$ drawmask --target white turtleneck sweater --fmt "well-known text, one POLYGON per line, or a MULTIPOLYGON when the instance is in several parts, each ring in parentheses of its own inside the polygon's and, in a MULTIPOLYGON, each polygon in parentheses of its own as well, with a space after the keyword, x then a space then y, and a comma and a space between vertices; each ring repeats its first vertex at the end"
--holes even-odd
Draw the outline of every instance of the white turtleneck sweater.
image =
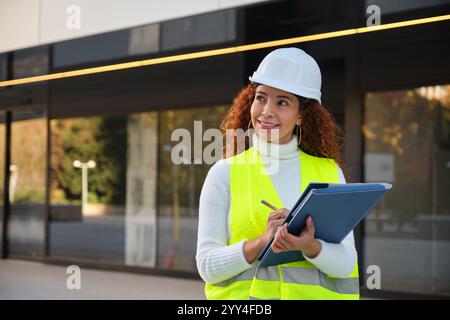
MULTIPOLYGON (((243 253, 243 245, 245 240, 228 246, 230 235, 230 181, 229 177, 230 165, 229 159, 222 159, 211 167, 204 182, 200 197, 199 212, 199 222, 196 260, 199 273, 205 282, 213 284, 230 278, 252 267, 246 260, 243 253)), ((278 170, 268 170, 271 180, 280 199, 284 206, 290 210, 301 194, 300 189, 300 169, 299 152, 303 152, 297 146, 297 139, 294 135, 290 142, 279 145, 277 154, 269 155, 267 151, 271 149, 268 143, 254 134, 253 139, 253 144, 260 154, 262 162, 271 161, 278 161, 278 170)), ((314 258, 304 258, 315 265, 319 270, 332 277, 344 278, 352 272, 357 260, 357 254, 354 243, 353 231, 339 244, 329 243, 319 239, 322 245, 322 251, 314 258)), ((346 183, 342 172, 339 167, 340 183, 346 183)))

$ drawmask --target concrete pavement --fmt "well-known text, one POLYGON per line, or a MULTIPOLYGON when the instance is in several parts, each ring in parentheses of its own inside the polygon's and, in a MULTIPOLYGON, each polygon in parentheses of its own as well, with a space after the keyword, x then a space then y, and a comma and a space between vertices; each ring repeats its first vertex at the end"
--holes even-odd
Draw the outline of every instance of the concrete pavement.
POLYGON ((151 299, 160 299, 189 300, 205 299, 203 291, 203 282, 198 280, 137 274, 122 272, 97 270, 85 268, 81 268, 81 289, 68 289, 66 283, 71 274, 66 273, 66 267, 58 265, 52 265, 36 262, 9 259, 0 261, 0 299, 100 299, 104 300, 115 299, 132 299, 136 300, 151 299))

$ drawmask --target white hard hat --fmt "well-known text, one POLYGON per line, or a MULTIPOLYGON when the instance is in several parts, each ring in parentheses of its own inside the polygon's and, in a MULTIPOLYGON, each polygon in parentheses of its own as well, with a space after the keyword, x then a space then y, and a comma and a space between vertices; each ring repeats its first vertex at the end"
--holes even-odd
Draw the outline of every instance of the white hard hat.
POLYGON ((266 85, 304 97, 314 99, 321 103, 321 74, 320 69, 316 61, 302 50, 294 47, 276 49, 271 52, 263 59, 258 68, 249 79, 252 82, 266 85))

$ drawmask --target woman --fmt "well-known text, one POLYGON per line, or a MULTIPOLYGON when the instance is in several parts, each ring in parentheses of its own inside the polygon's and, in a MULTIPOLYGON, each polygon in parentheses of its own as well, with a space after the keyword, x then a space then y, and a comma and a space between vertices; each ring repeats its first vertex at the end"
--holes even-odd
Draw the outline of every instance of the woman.
POLYGON ((210 169, 204 183, 200 198, 199 226, 196 257, 199 273, 206 283, 205 292, 208 299, 359 299, 357 256, 352 232, 339 244, 328 243, 314 237, 314 222, 308 217, 306 228, 298 235, 290 235, 282 223, 287 214, 310 182, 346 183, 341 167, 345 168, 340 155, 339 137, 340 131, 332 116, 321 104, 321 76, 319 67, 313 58, 298 48, 282 48, 273 51, 265 57, 250 79, 251 83, 238 94, 221 126, 224 132, 228 129, 254 129, 252 136, 253 146, 245 145, 246 151, 236 154, 237 137, 226 146, 226 158, 219 161, 210 169), (274 234, 275 238, 271 248, 275 252, 300 250, 305 260, 266 268, 258 266, 257 257, 274 234), (262 198, 281 210, 272 211, 260 203, 262 198), (277 170, 268 170, 275 162, 277 170))

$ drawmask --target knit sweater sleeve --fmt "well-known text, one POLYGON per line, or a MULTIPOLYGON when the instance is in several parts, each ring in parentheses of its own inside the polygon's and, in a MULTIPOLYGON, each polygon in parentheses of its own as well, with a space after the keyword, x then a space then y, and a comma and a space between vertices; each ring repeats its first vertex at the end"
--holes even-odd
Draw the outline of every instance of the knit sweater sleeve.
POLYGON ((251 264, 247 263, 243 253, 243 248, 244 240, 228 246, 228 217, 230 202, 229 179, 229 174, 230 164, 225 160, 221 160, 212 166, 208 173, 201 191, 199 207, 199 218, 196 261, 198 270, 201 277, 205 282, 213 284, 230 278, 250 268, 251 264))

